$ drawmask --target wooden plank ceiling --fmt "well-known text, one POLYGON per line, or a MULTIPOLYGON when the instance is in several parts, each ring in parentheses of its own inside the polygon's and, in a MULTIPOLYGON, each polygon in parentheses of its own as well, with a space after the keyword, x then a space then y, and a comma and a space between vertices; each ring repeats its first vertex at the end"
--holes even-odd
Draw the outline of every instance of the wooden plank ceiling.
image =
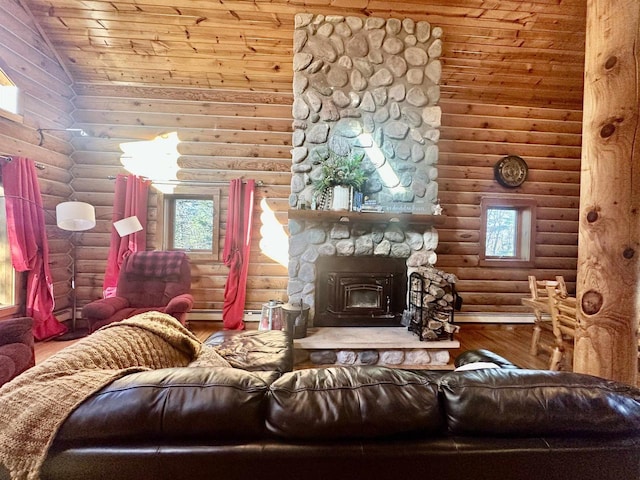
POLYGON ((502 104, 510 104, 509 99, 530 95, 532 104, 578 102, 583 92, 566 77, 580 78, 584 56, 584 17, 575 14, 584 10, 583 0, 411 0, 400 2, 372 0, 288 0, 255 1, 237 0, 130 0, 112 1, 90 0, 20 0, 27 4, 77 83, 109 83, 290 92, 292 76, 292 37, 294 14, 300 12, 407 17, 427 20, 444 28, 445 38, 443 57, 443 98, 468 97, 477 85, 483 86, 472 94, 502 104))

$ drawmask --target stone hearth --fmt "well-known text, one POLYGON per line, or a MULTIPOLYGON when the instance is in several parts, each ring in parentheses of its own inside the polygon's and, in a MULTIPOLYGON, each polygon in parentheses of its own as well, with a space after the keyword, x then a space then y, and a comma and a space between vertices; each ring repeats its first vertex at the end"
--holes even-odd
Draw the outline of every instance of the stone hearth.
POLYGON ((307 337, 293 340, 296 357, 296 364, 302 363, 320 366, 341 365, 376 365, 407 368, 440 369, 451 369, 449 349, 458 349, 460 345, 456 340, 445 340, 429 342, 421 341, 404 327, 322 327, 309 329, 307 337))

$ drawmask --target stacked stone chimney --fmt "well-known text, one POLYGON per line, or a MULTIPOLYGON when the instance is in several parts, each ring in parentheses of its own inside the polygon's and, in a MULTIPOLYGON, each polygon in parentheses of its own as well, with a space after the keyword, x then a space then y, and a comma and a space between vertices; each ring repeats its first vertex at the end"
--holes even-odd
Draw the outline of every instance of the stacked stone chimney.
MULTIPOLYGON (((304 14, 295 16, 294 45, 292 182, 289 203, 291 208, 311 204, 314 193, 313 181, 321 178, 320 162, 332 151, 338 155, 364 153, 363 168, 368 177, 362 192, 386 212, 432 214, 438 203, 437 166, 441 111, 439 107, 442 41, 442 29, 426 22, 409 19, 304 14)), ((353 222, 343 223, 289 219, 289 301, 303 301, 311 306, 313 315, 317 257, 326 255, 347 256, 387 256, 406 259, 408 274, 415 268, 436 263, 437 230, 429 226, 353 222)))

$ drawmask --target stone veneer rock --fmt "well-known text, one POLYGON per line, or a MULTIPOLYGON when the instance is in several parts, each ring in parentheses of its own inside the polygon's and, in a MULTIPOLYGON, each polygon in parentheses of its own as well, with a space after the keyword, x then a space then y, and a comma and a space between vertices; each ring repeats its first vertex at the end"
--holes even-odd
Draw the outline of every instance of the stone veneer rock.
POLYGON ((365 195, 375 200, 387 211, 431 214, 438 197, 437 170, 439 130, 441 117, 439 84, 441 75, 442 29, 423 21, 389 18, 304 14, 295 15, 294 45, 292 181, 289 203, 292 208, 304 203, 311 205, 314 192, 312 182, 321 176, 320 162, 329 156, 329 149, 342 156, 355 151, 365 152, 363 165, 368 177, 363 189, 365 195))

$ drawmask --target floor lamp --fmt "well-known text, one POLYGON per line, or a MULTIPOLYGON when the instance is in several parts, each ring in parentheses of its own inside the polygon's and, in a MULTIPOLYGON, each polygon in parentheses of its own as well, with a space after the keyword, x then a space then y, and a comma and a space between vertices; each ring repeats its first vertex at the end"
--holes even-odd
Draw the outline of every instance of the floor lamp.
MULTIPOLYGON (((96 224, 95 213, 95 208, 90 204, 84 202, 72 201, 60 203, 56 207, 56 221, 59 228, 66 231, 74 232, 85 231, 94 228, 96 224)), ((71 283, 72 305, 71 330, 64 334, 54 339, 60 341, 76 339, 87 335, 89 331, 77 329, 76 320, 76 306, 75 272, 76 256, 74 243, 72 257, 71 283)))
POLYGON ((120 237, 123 237, 137 232, 143 230, 143 227, 140 222, 136 215, 124 218, 113 223, 113 225, 120 237))

